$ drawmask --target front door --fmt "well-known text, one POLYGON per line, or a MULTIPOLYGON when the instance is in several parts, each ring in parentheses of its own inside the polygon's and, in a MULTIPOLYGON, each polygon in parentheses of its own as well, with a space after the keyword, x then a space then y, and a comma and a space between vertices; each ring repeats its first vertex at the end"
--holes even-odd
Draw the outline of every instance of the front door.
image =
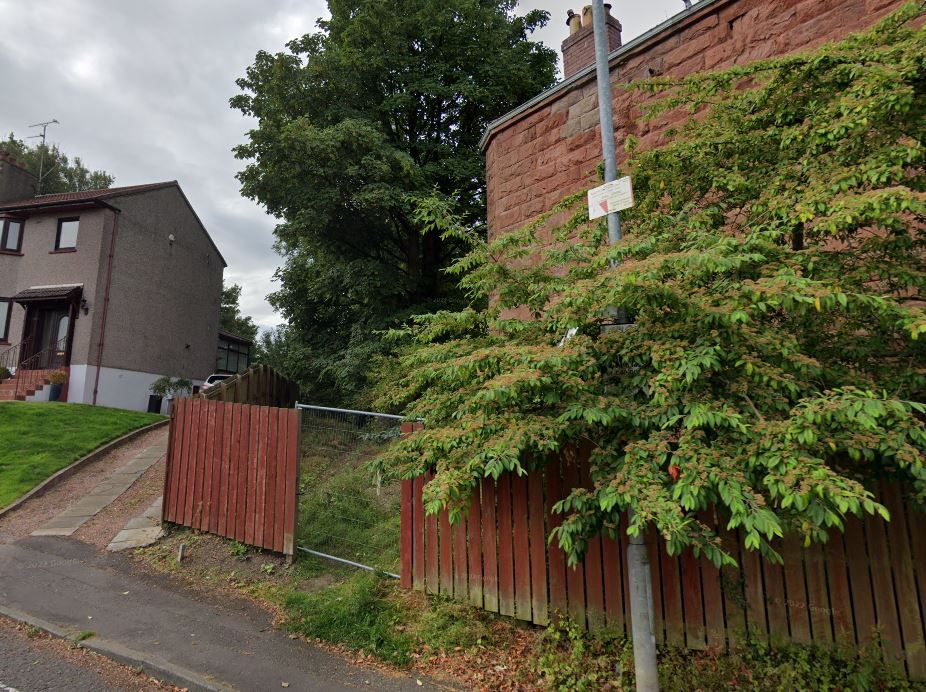
POLYGON ((30 306, 26 321, 24 339, 27 350, 23 355, 29 355, 22 364, 26 369, 33 370, 55 369, 68 365, 71 312, 70 306, 50 306, 46 307, 30 306))

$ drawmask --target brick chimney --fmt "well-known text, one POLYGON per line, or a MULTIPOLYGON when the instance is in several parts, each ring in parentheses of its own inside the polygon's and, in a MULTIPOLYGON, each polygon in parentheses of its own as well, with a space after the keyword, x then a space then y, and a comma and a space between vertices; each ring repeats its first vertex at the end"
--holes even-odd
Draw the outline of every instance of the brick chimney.
MULTIPOLYGON (((564 77, 568 78, 595 62, 594 37, 591 6, 583 7, 581 16, 569 9, 567 16, 567 25, 570 30, 570 35, 562 44, 562 48, 564 67, 564 77)), ((605 4, 608 45, 609 53, 621 46, 621 35, 622 27, 618 20, 610 14, 611 4, 605 4)))
POLYGON ((16 201, 34 196, 37 181, 35 176, 30 173, 23 164, 15 159, 4 150, 0 149, 0 202, 16 201))

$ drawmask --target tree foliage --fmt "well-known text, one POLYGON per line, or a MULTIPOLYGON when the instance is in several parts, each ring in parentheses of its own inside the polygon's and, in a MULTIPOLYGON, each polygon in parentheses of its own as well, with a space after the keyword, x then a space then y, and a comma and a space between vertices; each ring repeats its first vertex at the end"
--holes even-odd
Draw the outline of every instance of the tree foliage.
POLYGON ((484 171, 478 140, 489 122, 551 84, 555 77, 555 54, 527 37, 547 20, 547 13, 536 11, 515 17, 516 0, 402 0, 329 0, 331 19, 318 22, 320 31, 292 41, 284 54, 261 53, 238 84, 242 91, 230 103, 259 122, 235 153, 248 163, 239 176, 244 194, 260 203, 281 220, 275 235, 286 264, 277 273, 283 287, 270 300, 288 320, 309 355, 309 384, 318 396, 343 401, 366 382, 368 360, 384 350, 377 331, 402 322, 414 313, 462 305, 456 285, 441 272, 465 250, 455 241, 424 230, 414 217, 416 199, 436 190, 452 199, 455 212, 478 224, 485 216, 484 171))
POLYGON ((10 133, 6 141, 0 141, 0 151, 5 151, 24 164, 29 171, 38 178, 40 170, 40 161, 44 152, 44 160, 42 164, 42 175, 41 192, 46 194, 111 188, 115 178, 103 170, 92 171, 86 167, 80 157, 76 157, 72 160, 59 149, 57 145, 30 145, 10 133))
MULTIPOLYGON (((628 87, 654 96, 650 115, 674 108, 690 108, 691 121, 663 148, 641 152, 629 146, 637 203, 624 217, 625 239, 609 247, 604 224, 588 222, 585 208, 550 232, 549 216, 489 243, 477 241, 438 203, 421 211, 444 235, 471 238, 473 251, 453 267, 475 305, 492 295, 491 307, 421 316, 404 333, 420 346, 406 358, 403 400, 410 414, 426 418, 426 430, 396 445, 384 462, 406 478, 435 467, 437 477, 424 488, 428 512, 447 505, 457 517, 480 478, 510 471, 522 474, 556 453, 572 460, 588 448, 594 490, 576 490, 556 508, 566 516, 554 537, 574 560, 597 531, 617 531, 624 510, 633 509, 628 534, 654 524, 674 554, 690 546, 719 564, 732 561, 698 513, 713 508, 729 529, 739 529, 746 547, 776 558, 774 540, 789 531, 820 542, 849 515, 889 514, 866 485, 874 478, 900 478, 916 500, 926 501, 924 400, 926 396, 926 225, 926 32, 910 21, 926 12, 912 3, 870 31, 815 51, 674 81, 664 77, 628 87), (628 330, 608 328, 609 306, 623 305, 636 323, 628 330)), ((550 214, 575 208, 584 196, 576 194, 550 214)))
POLYGON ((228 285, 223 283, 222 299, 220 309, 220 328, 235 335, 248 339, 253 345, 257 346, 259 329, 251 317, 242 314, 240 308, 240 296, 243 288, 237 284, 228 285))

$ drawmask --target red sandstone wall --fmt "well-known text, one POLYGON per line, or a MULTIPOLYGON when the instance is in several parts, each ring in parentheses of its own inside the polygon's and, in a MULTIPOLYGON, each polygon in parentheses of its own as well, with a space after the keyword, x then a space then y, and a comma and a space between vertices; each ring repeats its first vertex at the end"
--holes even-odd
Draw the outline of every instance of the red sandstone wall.
MULTIPOLYGON (((740 64, 813 47, 865 28, 904 4, 904 0, 725 0, 703 9, 612 64, 612 81, 627 83, 655 74, 682 75, 740 64)), ((601 158, 595 81, 594 75, 557 94, 497 129, 486 147, 489 237, 511 230, 552 207, 565 196, 594 183, 596 167, 601 158)), ((619 144, 629 132, 638 137, 642 148, 657 146, 668 123, 665 118, 642 125, 637 122, 640 112, 634 101, 642 98, 616 89, 614 101, 615 124, 619 144)), ((623 150, 618 146, 619 164, 623 150)))

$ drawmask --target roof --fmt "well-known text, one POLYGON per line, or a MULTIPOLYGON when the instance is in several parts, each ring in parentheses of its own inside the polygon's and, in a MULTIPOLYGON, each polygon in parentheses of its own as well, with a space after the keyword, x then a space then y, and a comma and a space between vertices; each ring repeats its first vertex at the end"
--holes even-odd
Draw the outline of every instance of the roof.
POLYGON ((218 335, 219 337, 229 341, 245 344, 252 345, 252 341, 251 340, 236 334, 227 331, 220 328, 218 331, 218 335))
MULTIPOLYGON (((510 121, 538 106, 549 99, 594 75, 597 67, 593 63, 566 79, 560 82, 492 122, 488 125, 479 142, 480 149, 484 151, 495 131, 510 121)), ((700 0, 657 26, 616 49, 608 55, 609 65, 632 53, 670 29, 675 29, 694 16, 713 6, 726 4, 735 0, 700 0)))
POLYGON ((0 211, 26 210, 50 206, 61 206, 75 203, 101 201, 121 196, 160 189, 172 186, 180 186, 176 181, 84 191, 50 194, 14 201, 0 203, 0 211))
POLYGON ((9 152, 3 149, 0 149, 0 162, 5 162, 10 164, 32 175, 33 175, 28 169, 24 163, 19 161, 12 156, 9 152))
POLYGON ((0 213, 11 212, 37 213, 41 210, 91 205, 107 207, 119 211, 117 207, 108 202, 120 197, 175 187, 223 264, 227 267, 227 263, 177 181, 176 180, 156 183, 74 192, 49 194, 10 202, 0 202, 0 213))
POLYGON ((63 285, 30 287, 29 289, 24 290, 13 296, 11 300, 21 303, 36 302, 50 300, 69 299, 76 293, 81 291, 83 284, 65 284, 63 285))

